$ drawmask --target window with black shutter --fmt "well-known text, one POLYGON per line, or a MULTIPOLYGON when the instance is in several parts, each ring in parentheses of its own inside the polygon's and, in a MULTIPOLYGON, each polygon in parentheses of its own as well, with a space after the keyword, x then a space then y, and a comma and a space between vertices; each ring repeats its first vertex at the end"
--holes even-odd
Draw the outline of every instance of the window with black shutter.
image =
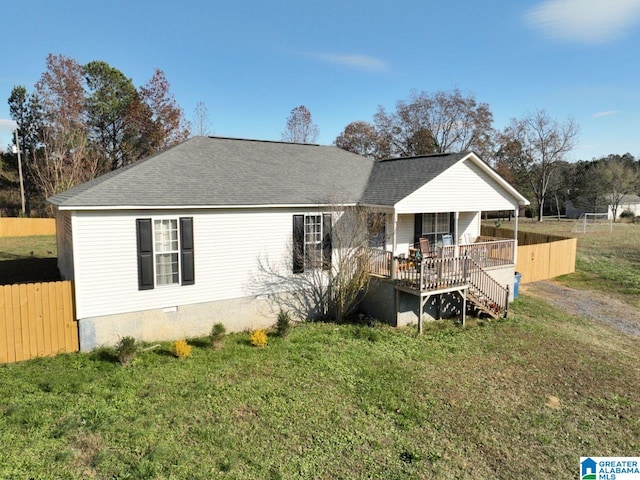
POLYGON ((194 260, 193 217, 179 217, 181 218, 142 219, 136 219, 138 260, 138 277, 140 290, 152 289, 158 286, 173 285, 191 285, 195 283, 194 260))
POLYGON ((331 268, 332 254, 332 219, 331 214, 309 214, 305 215, 293 215, 293 273, 302 273, 306 269, 316 269, 320 268, 327 270, 331 268))

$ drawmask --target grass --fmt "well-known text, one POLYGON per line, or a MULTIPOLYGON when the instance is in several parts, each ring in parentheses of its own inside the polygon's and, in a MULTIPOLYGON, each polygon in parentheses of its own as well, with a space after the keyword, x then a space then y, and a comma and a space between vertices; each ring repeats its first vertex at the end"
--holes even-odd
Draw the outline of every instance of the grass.
POLYGON ((191 357, 181 361, 169 355, 170 346, 143 352, 126 368, 117 363, 114 352, 105 349, 89 354, 70 354, 0 367, 0 427, 4 442, 0 454, 0 478, 10 478, 88 478, 538 478, 574 476, 581 455, 636 455, 640 445, 640 369, 637 363, 638 342, 594 324, 587 324, 522 295, 508 321, 478 322, 468 329, 445 323, 433 324, 421 338, 412 329, 307 323, 293 329, 287 340, 272 335, 265 349, 251 348, 247 334, 230 334, 223 351, 210 349, 208 339, 195 340, 191 357))
POLYGON ((53 281, 60 279, 57 269, 57 253, 55 236, 32 236, 30 237, 0 237, 0 260, 2 264, 0 270, 0 285, 6 284, 30 282, 53 281))
MULTIPOLYGON (((510 319, 490 322, 470 319, 466 328, 447 322, 428 323, 425 335, 418 337, 413 329, 307 323, 294 328, 286 339, 271 335, 265 348, 252 348, 247 333, 227 335, 224 349, 211 349, 209 338, 191 340, 191 357, 180 361, 170 354, 170 344, 140 353, 127 368, 120 365, 113 350, 104 349, 88 354, 70 354, 0 366, 0 478, 159 478, 276 478, 380 478, 403 479, 436 478, 576 478, 580 456, 635 456, 640 449, 640 366, 637 360, 640 340, 567 314, 523 292, 510 309, 510 319)), ((633 279, 640 229, 632 226, 609 237, 579 237, 578 273, 564 278, 563 282, 615 292, 633 304, 633 279)), ((521 222, 522 229, 561 229, 549 221, 540 225, 521 222)))

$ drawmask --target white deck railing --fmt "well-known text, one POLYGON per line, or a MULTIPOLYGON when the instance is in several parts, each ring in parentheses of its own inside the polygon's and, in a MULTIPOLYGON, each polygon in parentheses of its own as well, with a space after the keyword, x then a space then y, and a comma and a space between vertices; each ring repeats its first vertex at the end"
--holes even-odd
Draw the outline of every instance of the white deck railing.
POLYGON ((440 256, 446 258, 458 256, 467 256, 471 258, 483 268, 488 267, 514 264, 515 240, 505 240, 503 239, 491 240, 486 237, 480 237, 481 241, 469 244, 464 244, 442 247, 440 256))

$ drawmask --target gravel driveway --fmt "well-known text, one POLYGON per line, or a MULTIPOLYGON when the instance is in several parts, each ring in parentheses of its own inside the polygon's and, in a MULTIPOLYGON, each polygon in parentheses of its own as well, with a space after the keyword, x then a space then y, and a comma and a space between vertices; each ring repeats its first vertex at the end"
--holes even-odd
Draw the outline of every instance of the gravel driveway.
POLYGON ((578 290, 567 287, 555 281, 542 281, 520 286, 521 289, 529 294, 540 297, 551 304, 571 314, 604 323, 631 335, 640 336, 640 311, 632 306, 604 294, 587 290, 578 290))

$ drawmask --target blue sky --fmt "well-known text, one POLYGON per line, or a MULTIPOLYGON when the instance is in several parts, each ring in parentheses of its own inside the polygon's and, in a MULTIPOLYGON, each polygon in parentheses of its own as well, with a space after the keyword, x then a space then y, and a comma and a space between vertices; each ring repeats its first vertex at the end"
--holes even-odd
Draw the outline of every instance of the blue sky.
POLYGON ((10 0, 3 2, 1 37, 4 45, 0 79, 0 146, 8 144, 11 128, 6 100, 14 85, 25 85, 30 92, 44 70, 47 53, 64 54, 84 64, 93 60, 104 60, 132 78, 137 87, 147 81, 157 67, 164 70, 176 99, 190 120, 197 102, 202 101, 207 106, 215 135, 279 140, 290 110, 301 104, 307 105, 320 129, 319 143, 330 145, 346 125, 354 120, 371 120, 379 104, 392 111, 398 100, 407 98, 412 89, 432 92, 457 88, 492 107, 495 128, 502 129, 510 119, 543 108, 560 121, 572 116, 581 127, 579 142, 569 160, 588 159, 612 153, 640 153, 640 0, 581 0, 407 1, 345 0, 256 2, 251 0, 220 1, 102 1, 82 0, 50 1, 10 0))

